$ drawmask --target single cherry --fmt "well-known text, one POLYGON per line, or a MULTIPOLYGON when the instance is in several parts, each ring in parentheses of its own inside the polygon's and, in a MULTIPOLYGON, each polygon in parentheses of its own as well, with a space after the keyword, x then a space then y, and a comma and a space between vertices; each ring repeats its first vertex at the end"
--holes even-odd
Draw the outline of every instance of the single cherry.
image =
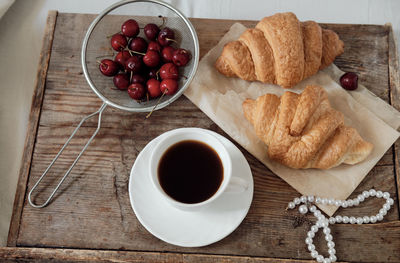
POLYGON ((128 89, 128 93, 131 98, 137 100, 139 100, 144 97, 145 93, 145 89, 143 85, 139 83, 134 83, 130 85, 129 85, 128 89))
POLYGON ((119 51, 124 50, 128 43, 127 40, 125 36, 121 34, 114 34, 111 39, 111 45, 114 50, 119 51))
POLYGON ((173 54, 175 50, 176 49, 170 46, 167 46, 163 48, 161 54, 164 62, 172 62, 173 54))
POLYGON ((347 90, 353 90, 357 89, 358 85, 358 77, 356 73, 351 72, 347 72, 340 77, 340 83, 343 88, 347 90))
POLYGON ((146 82, 145 76, 144 78, 142 75, 136 74, 132 76, 131 79, 131 83, 140 83, 144 85, 146 82))
POLYGON ((138 73, 143 67, 143 63, 141 59, 138 56, 134 55, 127 59, 125 63, 125 67, 127 71, 130 71, 134 73, 138 73))
POLYGON ((103 59, 100 63, 99 68, 102 74, 106 76, 113 76, 118 73, 119 69, 119 65, 115 62, 113 60, 107 59, 103 59))
POLYGON ((126 50, 124 50, 119 52, 118 52, 114 59, 114 61, 118 63, 120 65, 121 69, 124 69, 125 67, 126 60, 131 57, 130 53, 126 50))
POLYGON ((147 38, 147 39, 151 40, 155 40, 156 39, 158 35, 160 30, 158 26, 152 23, 148 23, 144 28, 144 33, 147 38))
POLYGON ((175 38, 175 35, 173 30, 167 27, 164 27, 159 33, 157 39, 161 46, 166 46, 170 45, 175 38))
POLYGON ((160 89, 160 82, 158 80, 154 79, 149 79, 146 84, 148 93, 151 98, 154 98, 160 96, 162 93, 160 89))
POLYGON ((191 57, 191 54, 185 49, 179 48, 174 51, 172 58, 173 63, 178 66, 184 66, 190 61, 191 57))
POLYGON ((146 40, 141 37, 137 37, 133 39, 132 39, 129 45, 130 50, 143 53, 146 52, 147 48, 147 44, 146 40))
POLYGON ((122 24, 121 29, 122 34, 126 36, 127 37, 136 37, 139 33, 139 27, 138 23, 134 20, 133 19, 129 19, 122 24))
POLYGON ((152 50, 157 52, 161 52, 161 46, 158 42, 154 41, 150 41, 152 42, 149 42, 147 49, 147 51, 152 50))
POLYGON ((125 73, 119 73, 113 77, 113 82, 115 86, 116 87, 120 90, 126 90, 130 84, 129 75, 125 73))
POLYGON ((143 58, 143 61, 145 65, 152 68, 158 66, 159 64, 161 59, 160 58, 159 53, 155 51, 149 50, 149 52, 148 50, 143 58))
POLYGON ((162 65, 159 72, 161 79, 172 79, 177 80, 179 77, 178 67, 175 64, 171 63, 167 63, 163 65, 162 65))
POLYGON ((178 83, 176 80, 172 79, 163 79, 160 84, 160 88, 161 92, 166 94, 167 95, 171 95, 175 94, 178 88, 178 83))

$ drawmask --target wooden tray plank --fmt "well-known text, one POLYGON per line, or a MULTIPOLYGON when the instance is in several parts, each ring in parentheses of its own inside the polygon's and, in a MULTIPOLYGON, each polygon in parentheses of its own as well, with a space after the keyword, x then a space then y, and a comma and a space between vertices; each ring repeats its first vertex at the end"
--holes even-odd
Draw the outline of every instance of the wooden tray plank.
MULTIPOLYGON (((303 240, 313 218, 286 212, 284 208, 298 193, 239 146, 251 166, 255 182, 254 200, 248 215, 240 227, 229 236, 216 244, 202 248, 180 248, 162 242, 147 232, 136 219, 130 206, 127 188, 130 169, 137 155, 150 140, 163 132, 174 128, 195 126, 209 129, 228 136, 186 98, 182 97, 164 110, 155 112, 149 120, 144 119, 145 114, 133 114, 109 108, 105 111, 102 129, 62 187, 52 205, 40 210, 31 208, 25 201, 22 214, 21 205, 14 212, 22 216, 18 238, 16 245, 21 246, 135 250, 189 253, 232 255, 310 259, 303 240)), ((29 189, 38 178, 82 117, 97 110, 102 103, 91 91, 82 75, 79 58, 81 40, 94 15, 59 14, 56 27, 39 127, 30 170, 29 189)), ((323 27, 334 29, 344 41, 348 49, 336 62, 344 70, 358 71, 362 82, 387 101, 389 97, 388 64, 388 52, 381 51, 388 47, 388 26, 338 25, 329 24, 323 27), (362 42, 354 41, 354 31, 358 32, 357 38, 375 44, 361 45, 362 42), (376 56, 374 60, 365 55, 376 56), (384 87, 388 92, 381 92, 384 87)), ((385 219, 389 222, 366 226, 339 225, 334 227, 335 235, 342 241, 336 246, 341 259, 371 262, 377 259, 394 262, 400 259, 400 255, 393 252, 400 246, 399 209, 395 206, 385 219), (355 238, 361 242, 354 243, 355 238)), ((390 149, 353 194, 353 197, 367 188, 378 188, 397 196, 392 148, 390 149)), ((226 20, 192 19, 199 37, 202 56, 216 44, 234 21, 226 20)), ((97 125, 94 119, 86 123, 44 183, 51 188, 75 156, 97 125)), ((352 215, 365 215, 371 208, 377 211, 381 205, 380 200, 371 200, 366 203, 369 207, 361 206, 351 210, 352 215)), ((51 190, 41 188, 39 203, 51 190)), ((247 26, 255 25, 255 21, 242 21, 247 26)), ((210 255, 210 262, 217 261, 210 255)), ((10 247, 16 244, 9 241, 10 247)), ((183 254, 188 257, 193 254, 183 254)), ((19 232, 14 232, 13 237, 19 232)))

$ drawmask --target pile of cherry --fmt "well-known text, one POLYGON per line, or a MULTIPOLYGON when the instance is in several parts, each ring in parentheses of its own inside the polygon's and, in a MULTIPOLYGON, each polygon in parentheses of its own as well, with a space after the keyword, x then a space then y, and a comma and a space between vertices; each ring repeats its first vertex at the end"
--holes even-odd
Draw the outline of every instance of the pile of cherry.
POLYGON ((111 47, 118 52, 113 59, 105 59, 101 60, 99 67, 101 73, 106 76, 113 77, 113 82, 116 88, 120 90, 126 90, 131 98, 140 101, 146 98, 150 99, 159 97, 164 94, 169 95, 175 94, 178 89, 179 72, 178 68, 187 65, 191 58, 191 54, 185 49, 172 47, 171 44, 176 43, 174 31, 167 27, 158 26, 152 23, 147 24, 143 29, 143 33, 149 42, 139 36, 140 31, 139 24, 134 19, 129 19, 122 24, 121 28, 121 32, 114 34, 111 38, 111 47))

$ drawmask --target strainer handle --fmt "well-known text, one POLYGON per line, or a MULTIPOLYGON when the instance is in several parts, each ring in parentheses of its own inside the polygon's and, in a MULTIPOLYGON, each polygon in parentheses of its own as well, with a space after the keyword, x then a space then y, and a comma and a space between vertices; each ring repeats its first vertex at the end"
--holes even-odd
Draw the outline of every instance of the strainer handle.
POLYGON ((94 138, 97 134, 101 126, 101 122, 102 114, 107 105, 106 103, 103 103, 101 107, 95 112, 83 118, 79 124, 68 139, 64 145, 38 180, 35 184, 30 191, 28 195, 28 201, 31 206, 37 208, 42 208, 46 206, 50 201, 61 185, 66 178, 70 173, 73 168, 89 145, 94 138), (31 199, 31 195, 32 193, 53 165, 74 136, 83 123, 88 119, 96 115, 99 114, 98 119, 98 123, 97 128, 72 164, 62 178, 47 200, 42 204, 38 205, 33 203, 31 199))

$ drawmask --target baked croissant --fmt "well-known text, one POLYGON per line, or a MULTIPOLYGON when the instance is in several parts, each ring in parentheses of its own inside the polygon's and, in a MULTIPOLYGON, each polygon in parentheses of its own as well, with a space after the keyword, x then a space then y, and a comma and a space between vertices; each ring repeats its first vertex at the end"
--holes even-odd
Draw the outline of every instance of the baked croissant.
POLYGON ((371 152, 373 148, 372 144, 362 139, 355 129, 344 125, 344 115, 331 107, 325 90, 318 86, 307 86, 301 94, 286 91, 280 98, 273 94, 266 94, 257 98, 256 100, 246 99, 242 105, 245 116, 255 128, 256 135, 269 147, 267 153, 270 158, 290 167, 300 169, 310 168, 327 169, 343 164, 355 164, 364 160, 371 152))
POLYGON ((220 73, 229 77, 238 77, 245 80, 277 84, 285 88, 291 88, 302 80, 316 73, 319 69, 323 69, 329 65, 334 61, 335 57, 343 53, 343 43, 335 32, 321 28, 317 23, 312 21, 300 22, 293 13, 279 13, 272 16, 263 18, 253 29, 248 29, 240 36, 239 40, 227 43, 224 47, 222 53, 214 65, 220 73))

